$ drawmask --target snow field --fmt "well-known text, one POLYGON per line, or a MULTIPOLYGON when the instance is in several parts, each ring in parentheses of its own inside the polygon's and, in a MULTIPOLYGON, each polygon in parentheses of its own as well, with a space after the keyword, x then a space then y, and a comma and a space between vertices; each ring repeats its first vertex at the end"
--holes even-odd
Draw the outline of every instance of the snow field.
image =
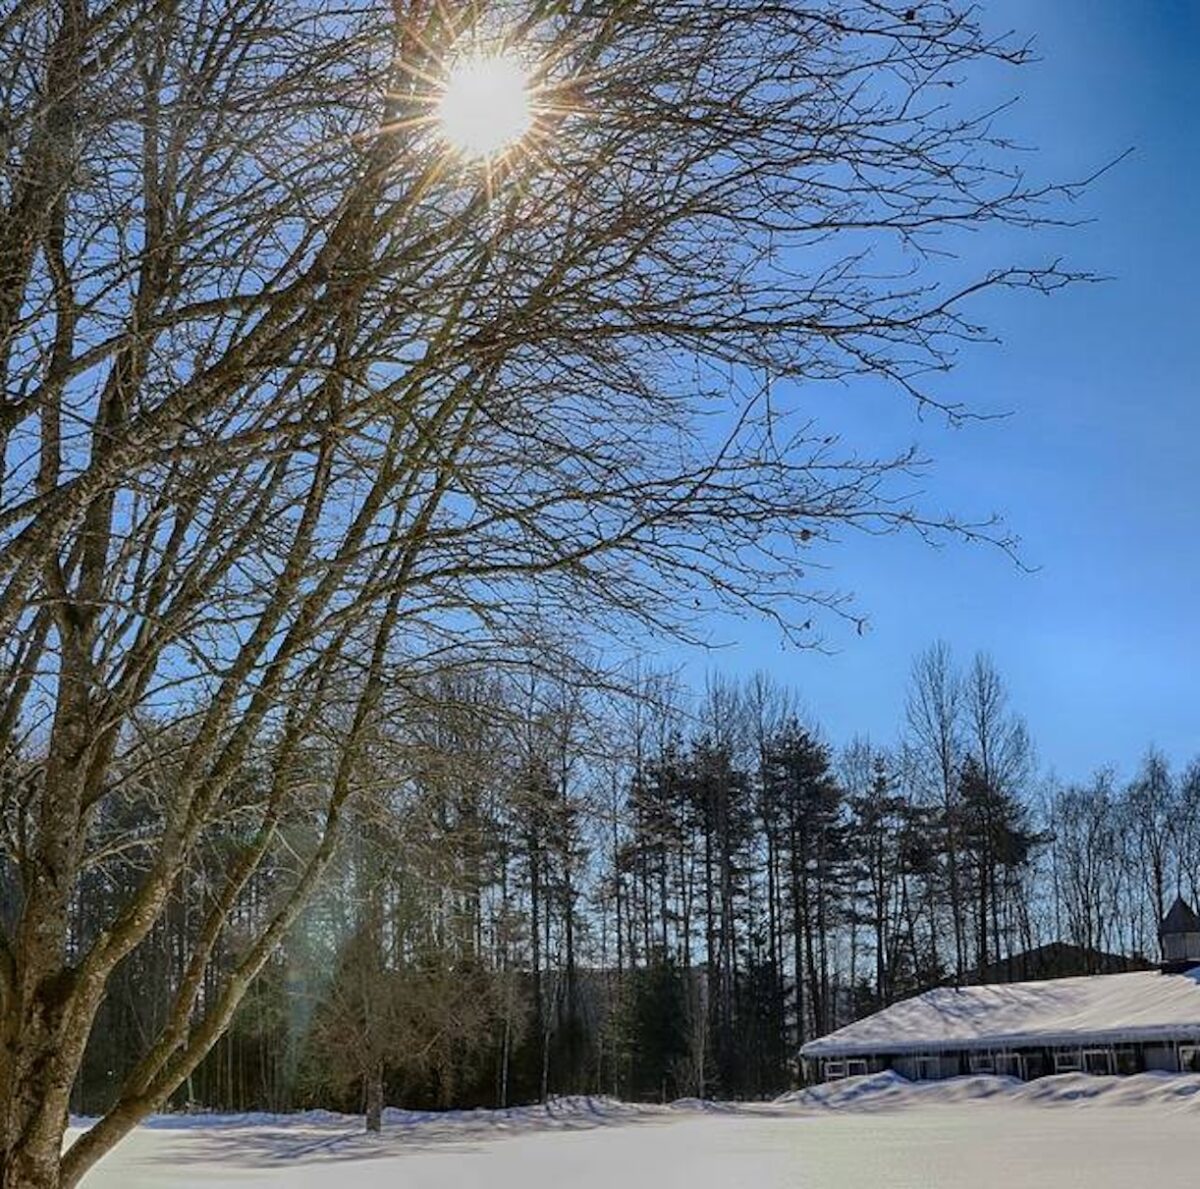
POLYGON ((886 1073, 799 1091, 771 1104, 715 1104, 690 1101, 657 1108, 582 1097, 516 1110, 436 1113, 389 1110, 382 1137, 365 1136, 359 1118, 316 1111, 292 1116, 162 1116, 147 1122, 84 1180, 85 1189, 147 1189, 151 1186, 328 1189, 680 1189, 953 1189, 1023 1189, 1033 1187, 1112 1189, 1140 1184, 1152 1173, 1158 1186, 1191 1184, 1200 1132, 1200 1075, 1143 1075, 1123 1079, 1068 1075, 1026 1084, 1003 1078, 973 1077, 917 1085, 886 1073))

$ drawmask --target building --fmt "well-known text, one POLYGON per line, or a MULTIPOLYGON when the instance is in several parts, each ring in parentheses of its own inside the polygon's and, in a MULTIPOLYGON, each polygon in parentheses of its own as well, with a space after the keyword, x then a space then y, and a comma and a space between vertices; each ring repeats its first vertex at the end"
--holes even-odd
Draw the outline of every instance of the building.
POLYGON ((964 987, 939 987, 894 1005, 804 1045, 800 1052, 810 1072, 828 1080, 891 1069, 912 1080, 935 1079, 973 1073, 1006 1074, 1025 1079, 1065 1072, 1124 1074, 1153 1070, 1200 1070, 1200 918, 1179 898, 1159 928, 1164 962, 1159 969, 964 987))
POLYGON ((1100 974, 1111 974, 1154 969, 1154 964, 1141 956, 1122 955, 1060 941, 1056 941, 1008 956, 971 971, 962 981, 969 984, 989 984, 1023 982, 1100 974))
POLYGON ((1164 970, 1186 970, 1200 962, 1200 919, 1194 911, 1181 897, 1177 897, 1173 905, 1161 923, 1159 934, 1164 970))

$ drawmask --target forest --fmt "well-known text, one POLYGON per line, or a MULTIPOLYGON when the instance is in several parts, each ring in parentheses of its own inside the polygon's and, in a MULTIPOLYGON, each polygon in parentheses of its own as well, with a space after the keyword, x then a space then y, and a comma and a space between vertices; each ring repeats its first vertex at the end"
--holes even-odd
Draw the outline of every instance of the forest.
MULTIPOLYGON (((894 742, 830 742, 794 692, 762 673, 739 681, 713 674, 697 692, 664 675, 638 675, 623 686, 529 663, 500 674, 463 667, 396 697, 388 732, 372 744, 360 795, 328 878, 248 991, 230 1028, 172 1099, 172 1108, 238 1111, 326 1106, 378 1115, 384 1103, 418 1107, 504 1106, 578 1092, 637 1099, 771 1097, 802 1079, 796 1052, 803 1041, 935 984, 976 982, 989 963, 1052 941, 1155 960, 1157 922, 1177 890, 1196 900, 1200 866, 1200 762, 1178 772, 1153 748, 1126 780, 1102 766, 1087 785, 1064 784, 1041 770, 1030 733, 993 662, 981 653, 963 665, 939 642, 915 659, 894 742)), ((249 762, 239 778, 246 788, 185 873, 168 912, 116 972, 71 1097, 73 1111, 102 1112, 157 1029, 206 922, 187 907, 217 879, 242 841, 236 804, 256 805, 272 773, 249 762)), ((144 796, 106 807, 96 854, 73 909, 74 945, 86 947, 139 875, 139 819, 170 787, 170 759, 140 777, 144 796)), ((233 922, 203 976, 214 988, 239 963, 239 937, 253 938, 308 840, 294 824, 231 907, 233 922)), ((323 742, 314 736, 301 760, 322 783, 323 742)))

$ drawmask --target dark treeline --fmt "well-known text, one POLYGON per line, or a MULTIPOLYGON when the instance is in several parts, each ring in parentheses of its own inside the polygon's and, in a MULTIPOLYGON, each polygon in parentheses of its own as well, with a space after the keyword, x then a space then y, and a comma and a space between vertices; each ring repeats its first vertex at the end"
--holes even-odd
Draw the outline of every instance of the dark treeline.
MULTIPOLYGON (((325 1106, 377 1114, 384 1101, 411 1106, 498 1106, 574 1092, 642 1099, 773 1096, 801 1077, 795 1052, 804 1040, 935 983, 976 981, 987 965, 1054 939, 1126 955, 1155 954, 1155 926, 1173 894, 1200 892, 1200 766, 1176 774, 1154 750, 1127 783, 1102 769, 1088 786, 1063 786, 1039 772, 1029 735, 991 662, 981 655, 962 669, 940 644, 916 659, 895 743, 883 747, 860 738, 835 748, 787 691, 761 675, 741 684, 718 679, 689 699, 664 679, 640 680, 635 697, 615 698, 586 683, 534 673, 500 677, 458 672, 409 697, 393 738, 379 739, 334 875, 246 997, 234 1025, 175 1098, 176 1105, 232 1110, 325 1106)), ((188 915, 184 893, 118 972, 72 1100, 83 1113, 102 1110, 158 1020, 203 920, 188 915)), ((137 875, 136 861, 117 847, 93 867, 75 911, 83 945, 137 875)), ((281 846, 233 909, 249 938, 286 873, 289 846, 281 846)), ((219 833, 184 877, 203 887, 227 862, 219 833)), ((212 980, 238 958, 236 929, 213 964, 212 980)), ((246 770, 247 804, 269 772, 246 770)), ((136 821, 113 822, 114 838, 136 837, 136 821)), ((320 775, 323 748, 314 740, 306 762, 320 775)), ((225 827, 230 849, 239 838, 236 814, 225 827)))

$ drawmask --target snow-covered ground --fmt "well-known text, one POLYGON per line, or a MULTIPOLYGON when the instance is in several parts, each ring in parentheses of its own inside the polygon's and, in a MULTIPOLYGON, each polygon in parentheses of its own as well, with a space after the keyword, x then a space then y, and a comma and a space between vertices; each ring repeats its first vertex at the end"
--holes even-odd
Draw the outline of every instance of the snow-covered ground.
POLYGON ((139 1129, 84 1181, 88 1189, 148 1189, 152 1186, 327 1189, 598 1189, 876 1189, 960 1189, 1027 1189, 1033 1187, 1115 1189, 1152 1181, 1167 1186, 1191 1184, 1200 1142, 1200 1076, 1144 1075, 1124 1079, 1068 1075, 1026 1084, 984 1076, 913 1086, 890 1074, 855 1079, 786 1096, 774 1105, 726 1105, 686 1102, 667 1107, 637 1107, 604 1100, 571 1099, 543 1108, 444 1114, 388 1111, 383 1137, 365 1137, 359 1119, 327 1114, 156 1119, 139 1129))

